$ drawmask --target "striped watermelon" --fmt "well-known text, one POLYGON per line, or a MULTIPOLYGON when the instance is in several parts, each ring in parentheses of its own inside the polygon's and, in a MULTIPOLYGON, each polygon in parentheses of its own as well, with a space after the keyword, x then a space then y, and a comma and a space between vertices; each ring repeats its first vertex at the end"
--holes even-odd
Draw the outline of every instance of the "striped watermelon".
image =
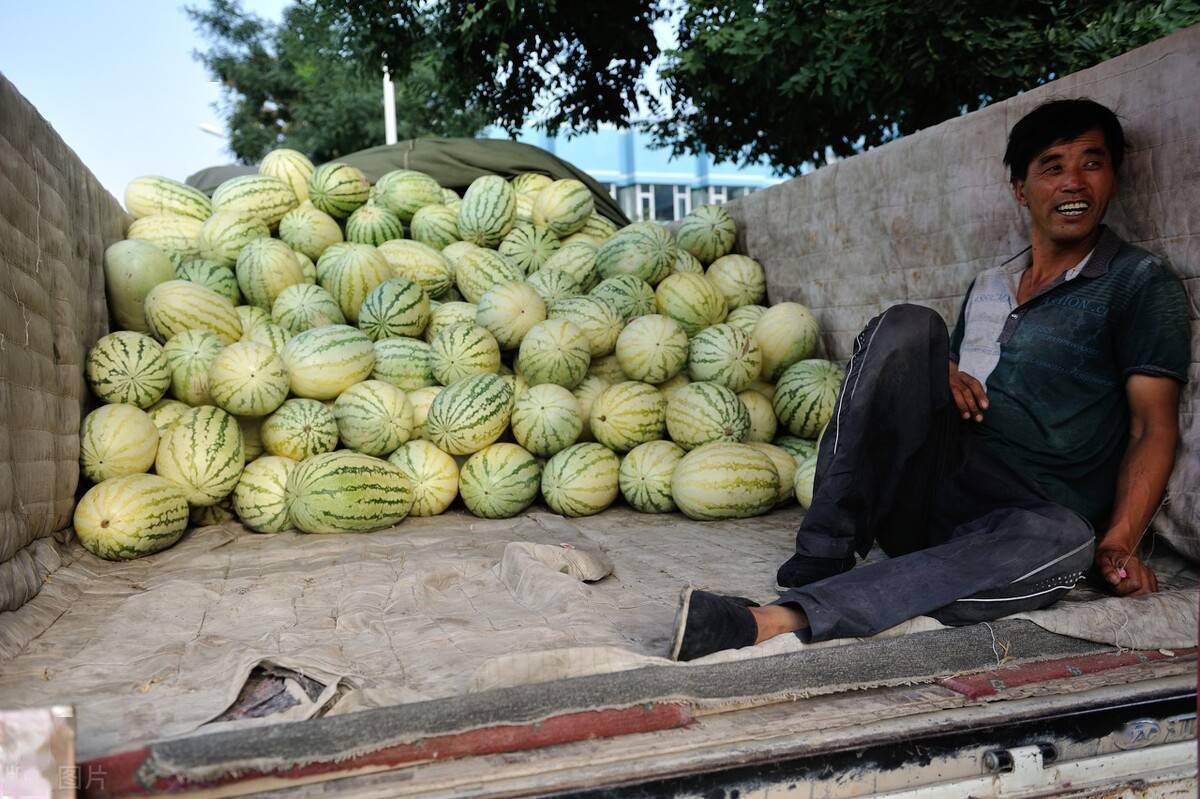
POLYGON ((671 482, 675 467, 685 454, 684 450, 673 442, 662 440, 645 442, 631 450, 622 461, 619 472, 619 487, 627 503, 636 510, 643 513, 668 513, 677 509, 671 494, 671 482))
POLYGON ((695 257, 702 264, 707 265, 726 255, 732 250, 736 237, 736 225, 726 210, 717 205, 705 205, 695 209, 684 218, 677 232, 678 247, 695 257))
POLYGON ((785 450, 766 442, 747 442, 748 445, 765 454, 772 460, 779 477, 779 491, 776 506, 784 505, 794 497, 794 478, 797 467, 796 460, 785 450))
POLYGON ((231 211, 244 215, 255 215, 271 228, 276 227, 285 214, 298 206, 299 202, 295 194, 287 183, 280 179, 269 175, 243 175, 224 181, 215 191, 212 198, 214 212, 231 211))
POLYGON ((448 387, 437 395, 431 404, 425 421, 426 437, 441 449, 452 455, 464 455, 476 452, 499 439, 508 424, 513 404, 513 389, 501 376, 492 374, 481 374, 466 379, 448 387))
POLYGON ((461 302, 444 302, 435 306, 431 303, 430 321, 425 330, 425 338, 428 342, 442 330, 452 325, 464 323, 475 323, 477 316, 477 306, 471 303, 461 302))
POLYGON ((691 341, 689 355, 689 375, 692 380, 718 383, 736 392, 743 391, 759 377, 762 361, 761 352, 755 337, 729 324, 718 324, 700 331, 691 341))
POLYGON ((495 251, 465 243, 467 245, 455 254, 449 252, 450 248, 444 251, 454 270, 455 282, 459 290, 468 302, 477 303, 484 293, 495 287, 506 283, 523 281, 524 277, 522 270, 495 251))
POLYGON ((276 410, 287 397, 289 382, 288 374, 281 359, 271 347, 252 342, 242 341, 225 347, 212 362, 209 371, 209 392, 216 405, 230 413, 240 416, 264 416, 276 410))
POLYGON ((585 224, 576 235, 584 235, 599 241, 601 243, 617 233, 618 227, 611 221, 594 210, 589 216, 585 224))
POLYGON ((411 222, 415 214, 420 208, 430 205, 445 204, 442 188, 432 177, 420 172, 409 170, 395 170, 382 176, 377 182, 373 190, 375 202, 392 211, 407 225, 411 222))
POLYGON ((261 417, 237 417, 238 424, 242 435, 245 459, 248 464, 263 454, 264 450, 261 437, 261 429, 265 419, 261 417))
POLYGON ((795 497, 801 506, 806 510, 811 507, 814 492, 817 461, 817 457, 814 453, 798 463, 795 471, 793 485, 795 497))
POLYGON ((546 228, 557 237, 562 238, 581 230, 594 210, 594 199, 590 190, 580 181, 572 179, 560 179, 552 182, 539 191, 534 199, 532 219, 534 225, 546 228))
POLYGON ((594 359, 589 367, 588 375, 598 377, 613 385, 631 379, 622 369, 615 354, 594 359))
MULTIPOLYGON (((578 440, 583 441, 593 440, 589 423, 591 409, 596 399, 605 390, 614 383, 600 376, 590 374, 574 389, 573 394, 579 403, 580 417, 582 425, 578 440)), ((620 379, 625 380, 622 374, 620 379)))
POLYGON ((601 281, 596 265, 597 246, 586 242, 573 242, 561 245, 543 264, 541 270, 560 270, 571 276, 580 287, 580 291, 591 291, 601 281))
POLYGON ((413 411, 405 392, 384 381, 370 380, 351 386, 338 397, 332 408, 341 440, 346 447, 370 455, 385 457, 411 437, 413 426, 413 411))
POLYGON ((315 263, 315 268, 317 275, 317 283, 323 285, 330 277, 347 253, 354 247, 359 245, 349 242, 339 242, 328 246, 315 263))
POLYGON ((279 222, 279 238, 289 246, 311 259, 319 259, 329 247, 344 241, 342 230, 335 219, 328 214, 318 209, 309 201, 305 201, 295 209, 287 213, 279 222))
POLYGON ((226 344, 212 332, 199 330, 188 330, 177 334, 168 340, 163 350, 169 368, 171 393, 175 398, 192 406, 208 405, 212 403, 209 384, 209 369, 226 344))
POLYGON ((337 219, 345 219, 355 210, 367 202, 370 190, 370 185, 364 174, 356 168, 342 163, 332 162, 315 168, 307 183, 309 199, 317 209, 337 219))
POLYGON ((200 259, 194 259, 181 262, 175 271, 175 277, 182 280, 186 280, 208 288, 223 296, 235 305, 241 302, 241 295, 236 276, 233 271, 212 261, 200 259))
POLYGON ((314 286, 317 282, 317 276, 315 264, 311 258, 298 250, 293 249, 293 252, 301 266, 304 277, 304 283, 314 286))
POLYGON ((517 223, 499 244, 498 251, 527 274, 531 274, 541 268, 545 263, 561 246, 560 241, 548 229, 536 227, 529 223, 517 223))
POLYGON ((413 239, 434 249, 439 251, 449 244, 461 240, 458 228, 458 212, 448 206, 439 204, 424 206, 416 211, 410 223, 410 232, 413 239))
POLYGON ((338 443, 339 433, 337 423, 332 410, 320 401, 309 399, 288 399, 264 421, 260 429, 260 434, 263 450, 272 455, 286 457, 296 461, 301 461, 312 456, 334 450, 338 443))
POLYGON ((675 392, 667 405, 666 418, 667 429, 671 438, 687 451, 718 440, 741 442, 748 436, 750 428, 749 413, 736 394, 723 386, 712 383, 693 382, 675 392))
POLYGON ((769 443, 774 439, 777 428, 777 421, 771 401, 752 389, 739 392, 738 397, 746 407, 750 420, 750 428, 746 438, 746 443, 757 442, 769 443))
POLYGON ((747 390, 754 391, 760 394, 769 400, 773 399, 775 391, 775 384, 759 379, 750 384, 747 390))
POLYGON ((748 304, 731 309, 726 318, 725 322, 734 326, 746 333, 753 336, 758 322, 768 309, 763 305, 748 304))
POLYGON ((453 285, 453 270, 448 260, 437 250, 418 241, 402 240, 387 241, 376 249, 388 264, 396 277, 404 277, 421 285, 431 299, 441 299, 453 285))
POLYGON ((474 180, 465 192, 458 216, 458 229, 462 240, 474 243, 483 247, 496 247, 512 229, 516 219, 516 206, 515 193, 504 179, 495 175, 485 175, 474 180))
POLYGON ((238 284, 248 304, 262 308, 269 311, 278 295, 289 286, 305 283, 303 269, 291 248, 280 240, 262 238, 249 242, 238 255, 236 270, 238 284))
POLYGON ((752 517, 766 513, 775 505, 779 495, 779 475, 770 457, 748 445, 726 441, 718 441, 701 446, 687 453, 676 465, 672 478, 672 496, 680 511, 692 519, 711 520, 752 517))
POLYGON ((151 289, 158 284, 175 278, 174 266, 171 261, 159 248, 148 242, 139 240, 127 240, 114 243, 107 248, 104 255, 105 293, 110 311, 119 328, 140 333, 149 333, 144 311, 144 299, 151 289))
POLYGON ((497 373, 500 365, 500 348, 494 336, 484 328, 474 324, 463 323, 447 327, 438 332, 429 343, 431 369, 436 380, 443 385, 447 386, 477 374, 497 373))
POLYGON ((183 489, 163 477, 147 474, 132 474, 106 480, 90 489, 76 506, 72 526, 81 544, 94 555, 109 560, 126 560, 148 555, 170 547, 184 534, 188 521, 188 506, 183 489))
POLYGON ((314 165, 304 154, 293 149, 279 148, 268 153, 259 164, 258 170, 260 174, 277 178, 287 183, 300 203, 308 201, 308 182, 314 171, 314 165))
POLYGON ((543 471, 541 485, 543 497, 550 508, 563 516, 574 517, 593 515, 609 507, 618 496, 620 460, 611 450, 597 443, 580 443, 568 447, 550 458, 543 471))
POLYGON ((690 384, 691 381, 686 372, 681 372, 674 377, 662 383, 656 384, 656 388, 662 393, 665 399, 669 402, 675 391, 685 386, 690 384))
POLYGON ((478 246, 466 241, 456 241, 443 248, 442 254, 451 264, 452 270, 458 258, 471 251, 478 246))
POLYGON ((842 368, 831 362, 819 359, 800 361, 788 367, 779 378, 773 400, 773 406, 780 423, 792 434, 804 438, 815 438, 832 416, 843 374, 842 368))
POLYGON ((245 461, 243 440, 236 419, 225 411, 211 406, 203 406, 190 410, 162 436, 155 461, 156 473, 183 487, 188 504, 195 506, 213 505, 232 492, 241 474, 245 461))
POLYGON ((322 287, 305 283, 290 286, 281 292, 271 307, 271 320, 289 333, 295 335, 314 328, 338 324, 345 324, 345 318, 333 297, 322 287))
MULTIPOLYGON (((172 399, 162 399, 146 410, 155 425, 160 436, 189 410, 190 406, 183 402, 172 399)), ((157 448, 157 440, 155 443, 157 448)))
POLYGON ((243 331, 235 306, 226 298, 203 286, 185 280, 172 280, 156 285, 145 297, 145 315, 152 334, 160 341, 165 341, 180 332, 187 330, 205 330, 214 334, 226 344, 239 340, 243 331))
POLYGON ((289 375, 291 391, 295 396, 321 400, 333 399, 351 385, 367 378, 375 367, 376 354, 371 342, 361 331, 346 325, 330 325, 308 330, 297 335, 286 344, 280 356, 289 375))
POLYGON ((558 300, 580 295, 583 289, 575 278, 561 270, 544 267, 526 278, 526 283, 540 296, 544 303, 550 304, 558 300))
POLYGON ((534 197, 526 194, 515 193, 516 207, 516 213, 515 218, 517 223, 533 224, 533 215, 534 197))
POLYGON ((788 451, 798 463, 811 456, 816 454, 817 450, 817 442, 813 440, 800 438, 792 435, 785 434, 775 438, 772 443, 788 451))
POLYGON ((327 271, 319 282, 334 297, 348 322, 357 323, 360 309, 367 295, 380 284, 394 276, 393 270, 377 249, 369 245, 348 243, 339 251, 335 260, 327 266, 327 271))
POLYGON ((546 306, 536 290, 524 282, 510 282, 500 284, 487 291, 480 297, 477 305, 475 321, 493 335, 501 348, 508 350, 517 348, 522 340, 533 327, 547 318, 546 306))
POLYGON ((80 464, 84 474, 90 481, 97 482, 122 475, 146 472, 154 464, 160 433, 149 413, 130 405, 112 404, 103 406, 85 416, 80 437, 80 464))
POLYGON ((427 441, 418 439, 408 442, 397 449, 387 459, 409 480, 413 487, 413 503, 410 515, 420 517, 442 514, 450 505, 458 494, 459 480, 459 468, 454 458, 427 441))
POLYGON ((382 339, 374 343, 375 363, 371 378, 385 381, 406 392, 437 384, 432 368, 432 351, 430 345, 418 339, 405 337, 387 339, 382 339))
POLYGON ((622 331, 617 340, 615 354, 621 371, 631 379, 653 384, 665 382, 683 370, 687 362, 689 347, 688 337, 678 322, 670 317, 656 314, 651 314, 634 318, 622 331))
POLYGON ((526 509, 537 496, 540 483, 541 467, 533 455, 518 445, 509 443, 495 443, 471 455, 462 466, 459 475, 459 493, 471 514, 484 518, 511 518, 526 509))
POLYGON ((672 274, 704 274, 704 268, 697 259, 681 247, 677 251, 676 261, 672 270, 672 274))
POLYGON ((199 237, 203 222, 192 217, 169 214, 157 214, 136 219, 128 228, 127 238, 146 241, 157 247, 175 263, 200 256, 199 237))
POLYGON ((239 305, 235 310, 242 328, 242 333, 243 337, 249 334, 255 327, 271 323, 272 319, 269 311, 256 306, 246 305, 239 305))
POLYGON ((286 497, 292 523, 301 531, 309 533, 327 533, 368 532, 392 526, 405 518, 412 505, 412 484, 397 468, 384 460, 348 450, 342 450, 317 455, 297 465, 288 479, 286 497))
POLYGON ((596 441, 617 452, 626 452, 643 443, 662 438, 665 432, 665 416, 667 403, 660 391, 650 384, 634 381, 627 381, 613 385, 598 396, 590 409, 589 428, 596 441))
POLYGON ((590 296, 605 300, 619 313, 626 322, 638 317, 657 313, 655 290, 647 283, 634 275, 620 275, 602 281, 589 292, 590 296))
POLYGON ((246 527, 256 532, 267 533, 283 532, 292 528, 287 502, 286 490, 288 479, 298 463, 289 458, 277 456, 266 456, 247 464, 233 493, 233 507, 237 516, 246 527))
POLYGON ((147 408, 159 401, 170 383, 170 372, 167 358, 162 346, 148 336, 130 331, 118 331, 107 335, 98 340, 88 354, 85 365, 85 375, 92 392, 102 401, 110 403, 124 403, 141 408, 147 408))
POLYGON ((706 276, 724 297, 728 308, 732 309, 747 305, 752 305, 762 302, 766 297, 766 282, 763 267, 756 261, 743 255, 726 255, 713 262, 706 272, 706 276))
POLYGON ((234 521, 236 517, 233 511, 232 494, 213 505, 191 507, 189 515, 189 520, 192 525, 197 528, 222 525, 227 522, 234 521))
POLYGON ((561 240, 563 244, 576 243, 585 243, 597 247, 604 243, 605 239, 599 238, 580 231, 570 235, 561 240))
POLYGON ((702 275, 686 274, 674 274, 661 281, 655 293, 656 305, 660 313, 678 321, 690 338, 707 327, 721 323, 725 319, 727 312, 726 302, 713 283, 702 275))
POLYGON ((541 191, 552 183, 554 179, 540 173, 525 172, 515 175, 511 180, 511 185, 514 191, 518 194, 534 197, 541 191))
POLYGON ((282 352, 283 348, 292 337, 291 333, 274 323, 266 323, 255 327, 248 333, 243 336, 241 342, 250 342, 263 345, 278 353, 282 352))
POLYGON ((425 438, 425 423, 429 408, 433 400, 445 387, 438 385, 424 387, 407 392, 407 396, 413 411, 413 426, 412 437, 425 438))
POLYGON ((577 386, 586 375, 590 360, 590 344, 582 331, 572 323, 559 319, 548 319, 535 325, 521 341, 517 362, 518 370, 531 386, 543 383, 553 383, 569 388, 577 386))
POLYGON ((270 237, 270 229, 262 219, 254 215, 236 211, 222 211, 212 215, 202 225, 198 235, 197 244, 200 258, 213 262, 221 266, 232 267, 243 247, 253 240, 270 237))
POLYGON ((755 327, 754 333, 763 355, 762 375, 765 380, 778 381, 784 370, 796 362, 810 358, 815 351, 819 334, 819 328, 816 319, 806 307, 798 303, 784 302, 770 307, 762 315, 755 327))
POLYGON ((168 214, 189 217, 202 221, 207 220, 212 213, 212 202, 204 193, 183 183, 161 176, 143 176, 134 179, 127 185, 124 196, 126 209, 134 219, 161 214, 168 214))
POLYGON ((592 358, 608 355, 614 351, 617 339, 624 327, 624 319, 608 302, 597 297, 581 296, 557 300, 550 306, 548 318, 565 320, 577 326, 588 339, 590 351, 592 358))
POLYGON ((404 227, 398 216, 385 207, 368 204, 358 208, 347 218, 345 234, 347 241, 376 246, 386 241, 404 239, 404 227))
POLYGON ((502 370, 501 375, 505 381, 509 384, 513 394, 513 403, 528 391, 529 385, 523 376, 516 374, 504 374, 502 370))
POLYGON ((373 341, 404 336, 415 337, 422 335, 429 322, 430 312, 428 296, 420 285, 406 278, 399 277, 386 280, 374 288, 366 297, 360 306, 358 326, 373 341))
POLYGON ((543 384, 531 387, 515 399, 511 420, 513 434, 519 444, 537 457, 549 457, 575 442, 582 431, 583 425, 579 402, 570 390, 554 384, 543 384))
POLYGON ((601 245, 596 253, 596 263, 600 276, 605 279, 624 274, 633 275, 654 286, 671 273, 676 261, 676 246, 670 231, 655 222, 636 222, 620 230, 601 245))

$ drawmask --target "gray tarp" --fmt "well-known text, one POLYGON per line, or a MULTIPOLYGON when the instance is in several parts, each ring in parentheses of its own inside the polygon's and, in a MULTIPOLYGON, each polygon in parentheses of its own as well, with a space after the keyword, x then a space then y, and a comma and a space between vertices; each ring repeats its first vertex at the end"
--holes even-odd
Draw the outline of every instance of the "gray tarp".
MULTIPOLYGON (((362 170, 372 184, 387 172, 397 169, 411 169, 429 174, 442 185, 461 193, 478 177, 493 174, 510 177, 523 172, 538 172, 556 179, 573 178, 586 184, 595 197, 596 211, 622 227, 630 221, 600 184, 572 164, 536 146, 510 140, 455 138, 422 138, 362 150, 336 159, 362 170)), ((225 180, 241 175, 254 173, 257 168, 243 165, 226 165, 206 168, 188 177, 186 183, 210 194, 225 180)))

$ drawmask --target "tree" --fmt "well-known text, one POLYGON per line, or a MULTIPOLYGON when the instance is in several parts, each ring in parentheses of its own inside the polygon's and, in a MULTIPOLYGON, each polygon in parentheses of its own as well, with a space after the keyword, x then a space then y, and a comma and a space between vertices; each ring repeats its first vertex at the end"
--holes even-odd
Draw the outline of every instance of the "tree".
MULTIPOLYGON (((286 8, 282 22, 276 26, 242 10, 237 0, 211 0, 210 7, 186 9, 199 30, 213 42, 211 48, 195 55, 223 85, 222 109, 230 136, 229 147, 238 160, 253 164, 273 148, 286 146, 304 152, 318 164, 384 142, 384 129, 380 61, 374 55, 353 50, 347 30, 331 23, 331 14, 319 4, 302 0, 286 8)), ((397 131, 400 139, 429 135, 473 136, 490 122, 489 117, 463 102, 448 103, 439 82, 441 70, 427 56, 406 57, 404 72, 393 72, 396 94, 397 131)))

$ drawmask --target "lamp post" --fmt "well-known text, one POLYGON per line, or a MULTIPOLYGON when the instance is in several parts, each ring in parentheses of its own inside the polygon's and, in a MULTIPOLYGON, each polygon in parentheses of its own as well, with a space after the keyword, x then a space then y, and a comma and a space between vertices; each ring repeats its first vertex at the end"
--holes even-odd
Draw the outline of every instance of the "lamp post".
POLYGON ((394 88, 386 62, 382 68, 383 76, 383 93, 385 125, 385 143, 389 145, 397 143, 394 88))

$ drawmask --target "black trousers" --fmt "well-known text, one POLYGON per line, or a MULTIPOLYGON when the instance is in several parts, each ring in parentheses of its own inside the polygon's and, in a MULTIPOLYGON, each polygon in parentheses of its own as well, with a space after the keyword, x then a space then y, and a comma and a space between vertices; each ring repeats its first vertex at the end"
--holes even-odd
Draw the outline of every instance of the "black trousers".
POLYGON ((797 604, 810 620, 809 640, 870 636, 918 615, 930 615, 947 624, 968 624, 1052 605, 1079 581, 1092 564, 1095 540, 1091 524, 1074 511, 1050 501, 1038 487, 995 456, 971 429, 976 422, 961 419, 948 387, 948 330, 937 312, 915 305, 895 305, 871 321, 858 337, 835 410, 820 447, 812 505, 796 535, 796 558, 846 558, 854 553, 864 556, 876 542, 889 557, 785 592, 778 601, 797 604))

